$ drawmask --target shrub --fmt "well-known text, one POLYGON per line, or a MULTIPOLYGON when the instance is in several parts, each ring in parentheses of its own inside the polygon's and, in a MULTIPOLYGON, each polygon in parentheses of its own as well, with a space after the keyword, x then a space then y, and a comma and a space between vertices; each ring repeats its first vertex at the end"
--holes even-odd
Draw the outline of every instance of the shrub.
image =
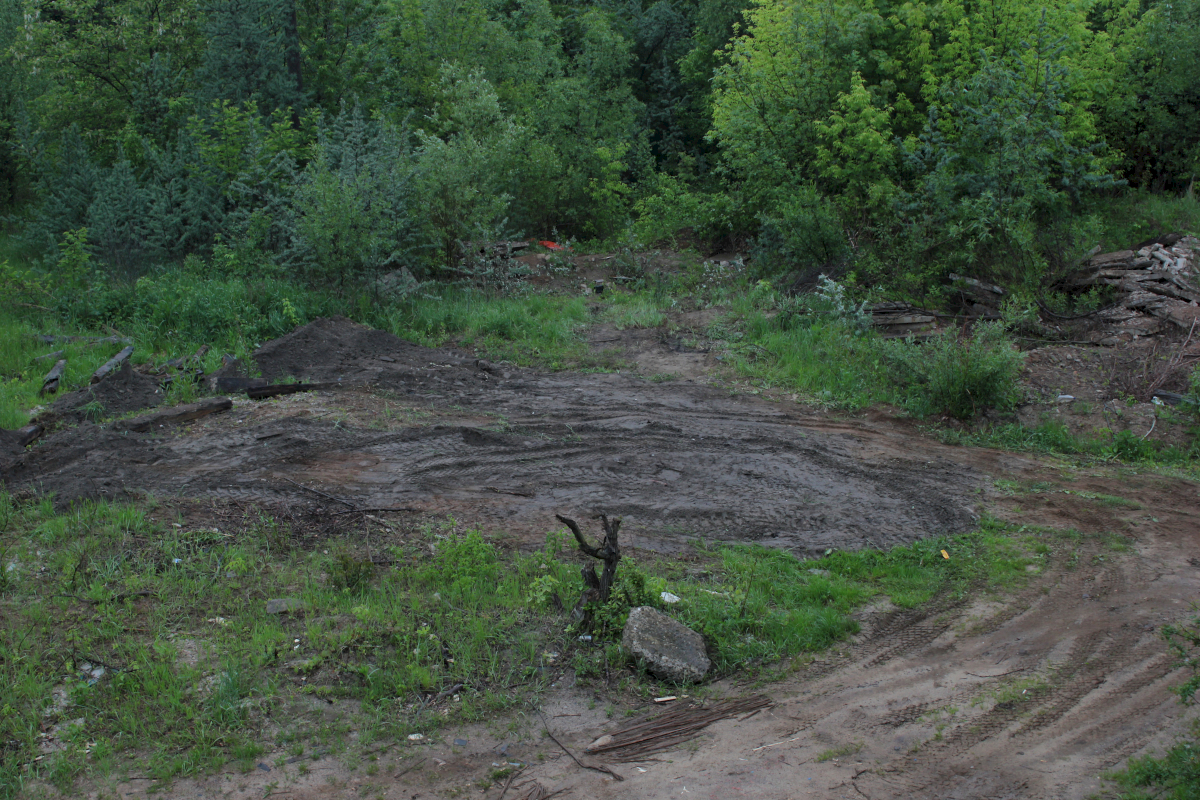
POLYGON ((1010 409, 1020 397, 1017 380, 1025 357, 1016 349, 1000 324, 980 323, 968 339, 962 339, 953 332, 945 332, 921 346, 907 340, 882 343, 884 358, 894 367, 894 378, 906 392, 908 408, 919 414, 943 412, 960 419, 966 419, 988 408, 1010 409))

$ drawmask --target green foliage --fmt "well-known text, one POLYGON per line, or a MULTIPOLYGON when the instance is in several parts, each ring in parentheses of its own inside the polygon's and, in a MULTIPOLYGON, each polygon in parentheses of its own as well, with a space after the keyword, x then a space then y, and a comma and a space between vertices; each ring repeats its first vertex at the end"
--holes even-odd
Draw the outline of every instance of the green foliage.
POLYGON ((1124 8, 1115 6, 1116 21, 1121 27, 1115 67, 1117 91, 1101 99, 1104 110, 1099 126, 1110 143, 1122 156, 1121 168, 1131 183, 1148 189, 1186 191, 1189 195, 1200 164, 1200 65, 1190 56, 1200 45, 1200 4, 1194 0, 1179 2, 1158 2, 1124 8))
POLYGON ((252 102, 264 116, 286 109, 300 110, 304 103, 295 0, 214 0, 203 7, 205 49, 196 74, 199 98, 203 103, 226 102, 238 107, 252 102))
POLYGON ((986 57, 971 78, 944 83, 918 143, 911 139, 904 150, 909 169, 917 176, 915 188, 902 200, 902 210, 914 243, 927 252, 937 247, 966 268, 990 269, 1007 282, 1032 285, 1043 272, 1035 226, 1061 213, 1087 189, 1113 186, 1092 146, 1072 127, 1082 125, 1067 95, 1069 67, 1062 59, 1063 49, 1047 42, 1044 28, 1027 54, 1014 53, 1006 59, 986 57))
POLYGON ((404 134, 385 123, 364 121, 361 110, 342 108, 338 116, 319 124, 316 154, 298 178, 292 203, 294 214, 292 252, 310 283, 346 288, 371 283, 378 287, 379 278, 386 271, 420 266, 422 254, 415 251, 412 216, 414 212, 413 166, 404 134))
POLYGON ((890 176, 897 156, 891 128, 891 108, 878 108, 863 82, 862 74, 854 72, 849 93, 840 93, 827 121, 815 123, 820 142, 816 147, 816 165, 828 195, 833 195, 842 209, 842 218, 851 220, 858 216, 865 219, 888 210, 895 194, 895 187, 890 176))
POLYGON ((907 406, 918 414, 943 413, 964 420, 990 408, 1009 410, 1020 398, 1018 380, 1025 360, 999 323, 980 323, 975 326, 969 338, 960 339, 956 331, 947 331, 918 346, 908 342, 895 341, 883 343, 882 355, 894 369, 894 379, 903 387, 908 399, 907 406))

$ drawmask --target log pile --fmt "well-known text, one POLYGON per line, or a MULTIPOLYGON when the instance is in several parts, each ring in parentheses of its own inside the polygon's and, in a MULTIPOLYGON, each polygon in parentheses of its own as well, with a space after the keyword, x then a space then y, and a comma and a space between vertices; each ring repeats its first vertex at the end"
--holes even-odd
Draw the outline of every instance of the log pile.
POLYGON ((1112 346, 1144 336, 1160 333, 1173 325, 1189 331, 1200 317, 1200 286, 1195 283, 1194 269, 1199 241, 1191 237, 1181 238, 1170 236, 1148 244, 1136 250, 1126 250, 1092 256, 1083 268, 1066 281, 1065 288, 1076 291, 1096 286, 1113 286, 1123 293, 1118 303, 1096 314, 1096 318, 1103 323, 1103 329, 1094 332, 1093 338, 1098 345, 1112 346))

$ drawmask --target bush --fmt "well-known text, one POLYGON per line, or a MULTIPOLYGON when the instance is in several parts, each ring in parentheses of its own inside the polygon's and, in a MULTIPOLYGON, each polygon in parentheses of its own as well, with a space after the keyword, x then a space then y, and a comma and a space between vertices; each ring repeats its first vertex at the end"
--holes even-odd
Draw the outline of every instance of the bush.
POLYGON ((959 419, 969 418, 988 408, 1011 409, 1020 397, 1018 381, 1025 356, 1016 350, 1000 324, 982 323, 976 326, 969 339, 961 339, 954 332, 946 332, 920 346, 910 341, 882 343, 884 357, 895 369, 895 379, 905 391, 909 408, 920 415, 943 412, 959 419))

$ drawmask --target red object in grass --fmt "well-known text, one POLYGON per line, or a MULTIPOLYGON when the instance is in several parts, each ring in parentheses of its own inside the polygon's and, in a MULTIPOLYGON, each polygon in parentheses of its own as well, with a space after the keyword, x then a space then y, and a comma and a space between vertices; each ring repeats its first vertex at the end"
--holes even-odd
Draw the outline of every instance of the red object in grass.
POLYGON ((554 242, 550 241, 539 241, 538 244, 552 251, 557 251, 566 249, 564 247, 554 242))

